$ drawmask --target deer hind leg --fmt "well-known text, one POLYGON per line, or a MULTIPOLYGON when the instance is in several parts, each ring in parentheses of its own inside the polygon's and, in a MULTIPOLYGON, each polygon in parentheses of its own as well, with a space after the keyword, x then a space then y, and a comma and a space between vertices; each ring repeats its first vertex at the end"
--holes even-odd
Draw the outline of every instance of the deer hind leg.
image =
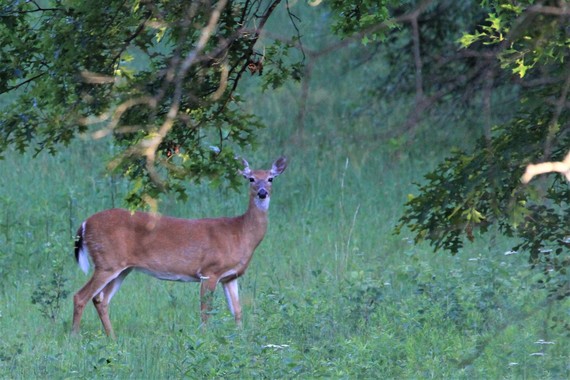
POLYGON ((72 331, 74 333, 78 333, 80 329, 80 321, 86 304, 98 294, 112 281, 124 271, 122 270, 116 272, 99 270, 95 269, 94 273, 90 280, 74 295, 74 307, 72 331))
POLYGON ((239 301, 238 282, 237 278, 226 282, 222 283, 224 290, 229 310, 233 315, 238 326, 241 326, 241 322, 242 314, 241 306, 239 301))
POLYGON ((113 296, 119 289, 124 279, 132 270, 129 268, 120 273, 116 278, 112 280, 97 294, 92 299, 92 300, 107 335, 115 339, 115 335, 109 318, 108 311, 109 304, 113 296))

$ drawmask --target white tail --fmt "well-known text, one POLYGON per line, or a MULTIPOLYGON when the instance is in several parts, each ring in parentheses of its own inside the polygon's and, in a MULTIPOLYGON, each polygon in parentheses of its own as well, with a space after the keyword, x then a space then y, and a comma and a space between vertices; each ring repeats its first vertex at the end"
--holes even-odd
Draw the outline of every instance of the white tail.
POLYGON ((82 270, 88 273, 90 257, 95 269, 92 277, 74 296, 73 332, 79 332, 82 313, 87 303, 92 299, 107 335, 115 337, 108 314, 109 302, 131 270, 135 269, 164 280, 200 282, 201 316, 205 324, 211 305, 211 295, 218 283, 222 283, 229 308, 237 323, 241 323, 241 307, 239 301, 237 279, 246 271, 254 251, 265 236, 268 220, 267 213, 270 200, 272 180, 284 171, 287 165, 286 159, 282 157, 275 161, 270 170, 251 170, 247 161, 243 160, 244 168, 240 173, 250 181, 249 208, 242 216, 205 219, 181 219, 140 212, 133 213, 120 209, 111 209, 94 214, 85 221, 78 230, 75 249, 76 258, 82 270))

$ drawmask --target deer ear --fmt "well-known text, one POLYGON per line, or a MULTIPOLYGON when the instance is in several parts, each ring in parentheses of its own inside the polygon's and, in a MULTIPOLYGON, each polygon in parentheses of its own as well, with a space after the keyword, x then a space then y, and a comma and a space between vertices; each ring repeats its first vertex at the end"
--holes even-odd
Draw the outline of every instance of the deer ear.
POLYGON ((251 174, 251 170, 248 163, 245 159, 241 158, 244 168, 243 170, 239 170, 239 173, 245 177, 246 178, 248 178, 251 174))
POLYGON ((287 160, 285 157, 281 157, 275 161, 272 166, 270 173, 273 177, 275 177, 279 175, 284 171, 287 166, 287 160))

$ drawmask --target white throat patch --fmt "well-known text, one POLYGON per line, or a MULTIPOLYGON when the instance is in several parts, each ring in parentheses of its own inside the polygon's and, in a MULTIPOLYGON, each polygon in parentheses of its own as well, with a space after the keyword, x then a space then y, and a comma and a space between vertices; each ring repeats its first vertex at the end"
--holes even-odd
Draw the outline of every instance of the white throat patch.
POLYGON ((270 198, 268 195, 266 198, 262 199, 256 196, 254 200, 256 205, 259 209, 263 211, 267 211, 269 207, 270 199, 270 198))

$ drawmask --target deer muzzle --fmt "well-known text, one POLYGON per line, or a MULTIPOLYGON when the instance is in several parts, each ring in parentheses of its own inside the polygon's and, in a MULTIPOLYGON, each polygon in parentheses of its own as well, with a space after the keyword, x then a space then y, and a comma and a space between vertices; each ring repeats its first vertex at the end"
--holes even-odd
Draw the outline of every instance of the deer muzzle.
POLYGON ((266 189, 263 188, 259 190, 257 194, 260 199, 265 199, 268 195, 268 193, 266 189))

